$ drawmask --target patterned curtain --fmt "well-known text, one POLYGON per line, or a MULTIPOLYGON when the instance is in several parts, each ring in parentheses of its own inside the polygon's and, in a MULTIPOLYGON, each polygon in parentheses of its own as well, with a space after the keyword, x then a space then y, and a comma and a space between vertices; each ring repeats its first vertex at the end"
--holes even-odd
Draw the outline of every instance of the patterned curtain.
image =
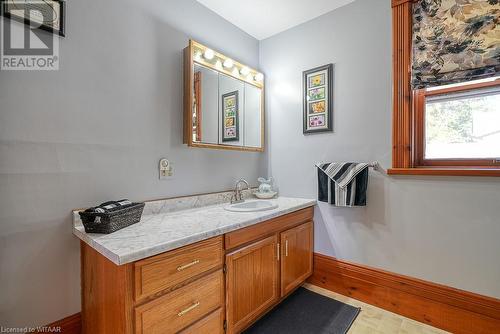
POLYGON ((420 0, 413 5, 413 48, 412 71, 412 86, 417 89, 462 82, 500 75, 500 0, 420 0))

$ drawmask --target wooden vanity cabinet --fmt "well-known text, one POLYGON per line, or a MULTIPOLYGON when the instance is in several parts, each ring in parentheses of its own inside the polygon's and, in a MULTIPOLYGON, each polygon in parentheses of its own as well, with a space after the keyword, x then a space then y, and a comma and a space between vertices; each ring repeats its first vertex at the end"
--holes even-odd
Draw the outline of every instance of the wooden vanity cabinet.
POLYGON ((313 231, 313 208, 310 207, 241 229, 128 264, 116 265, 82 241, 81 246, 82 276, 82 334, 144 334, 193 333, 240 333, 270 310, 305 281, 312 273, 313 231))
POLYGON ((184 332, 189 333, 223 333, 225 298, 223 264, 224 258, 223 237, 219 236, 141 260, 119 266, 113 263, 89 246, 82 242, 81 246, 82 266, 82 333, 87 334, 159 334, 184 332))
POLYGON ((281 251, 281 297, 285 296, 303 283, 308 277, 312 275, 313 263, 313 223, 311 221, 281 233, 280 237, 281 251))
POLYGON ((278 286, 279 282, 279 247, 277 235, 273 235, 264 239, 257 241, 226 255, 226 283, 227 317, 226 321, 231 333, 238 332, 245 328, 257 318, 261 314, 279 300, 278 286))
POLYGON ((298 287, 312 274, 313 260, 313 208, 311 207, 230 233, 225 235, 226 249, 226 311, 227 333, 238 333, 247 328, 298 287))

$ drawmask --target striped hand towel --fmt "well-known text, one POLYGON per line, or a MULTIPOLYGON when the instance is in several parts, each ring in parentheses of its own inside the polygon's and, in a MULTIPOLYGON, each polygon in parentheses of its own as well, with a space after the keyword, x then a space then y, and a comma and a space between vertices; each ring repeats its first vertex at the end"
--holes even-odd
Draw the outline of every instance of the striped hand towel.
POLYGON ((355 163, 350 162, 346 163, 325 163, 317 164, 318 170, 318 200, 329 203, 333 205, 343 207, 362 206, 366 206, 366 193, 368 182, 368 167, 371 165, 367 163, 355 163))
POLYGON ((90 208, 84 211, 89 212, 104 213, 114 211, 114 210, 124 208, 129 206, 133 203, 127 199, 121 199, 123 200, 115 201, 111 201, 100 204, 99 206, 90 208))

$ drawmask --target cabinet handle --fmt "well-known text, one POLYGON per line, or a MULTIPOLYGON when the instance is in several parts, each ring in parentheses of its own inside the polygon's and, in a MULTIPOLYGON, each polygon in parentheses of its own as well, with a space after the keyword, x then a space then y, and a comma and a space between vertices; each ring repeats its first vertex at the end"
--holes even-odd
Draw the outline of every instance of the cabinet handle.
POLYGON ((277 243, 277 259, 279 262, 280 258, 280 245, 281 244, 277 243))
POLYGON ((186 269, 199 263, 201 261, 197 259, 187 264, 183 265, 177 267, 177 271, 181 271, 186 269))
POLYGON ((178 313, 179 318, 180 317, 191 311, 196 308, 200 305, 200 302, 195 302, 195 303, 183 310, 178 313))
POLYGON ((285 256, 288 257, 288 240, 286 240, 285 243, 285 256))

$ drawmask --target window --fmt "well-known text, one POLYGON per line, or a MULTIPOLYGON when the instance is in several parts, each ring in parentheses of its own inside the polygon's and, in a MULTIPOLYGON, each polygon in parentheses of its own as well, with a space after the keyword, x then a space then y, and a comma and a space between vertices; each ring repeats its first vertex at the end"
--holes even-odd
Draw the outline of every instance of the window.
POLYGON ((494 78, 492 79, 418 90, 415 94, 415 127, 416 131, 415 142, 415 167, 442 166, 457 166, 500 167, 500 80, 494 78))
POLYGON ((392 0, 393 25, 393 141, 392 167, 387 174, 435 175, 500 176, 500 59, 498 55, 500 44, 498 37, 499 27, 494 24, 500 15, 497 2, 486 0, 455 0, 445 1, 392 0))

